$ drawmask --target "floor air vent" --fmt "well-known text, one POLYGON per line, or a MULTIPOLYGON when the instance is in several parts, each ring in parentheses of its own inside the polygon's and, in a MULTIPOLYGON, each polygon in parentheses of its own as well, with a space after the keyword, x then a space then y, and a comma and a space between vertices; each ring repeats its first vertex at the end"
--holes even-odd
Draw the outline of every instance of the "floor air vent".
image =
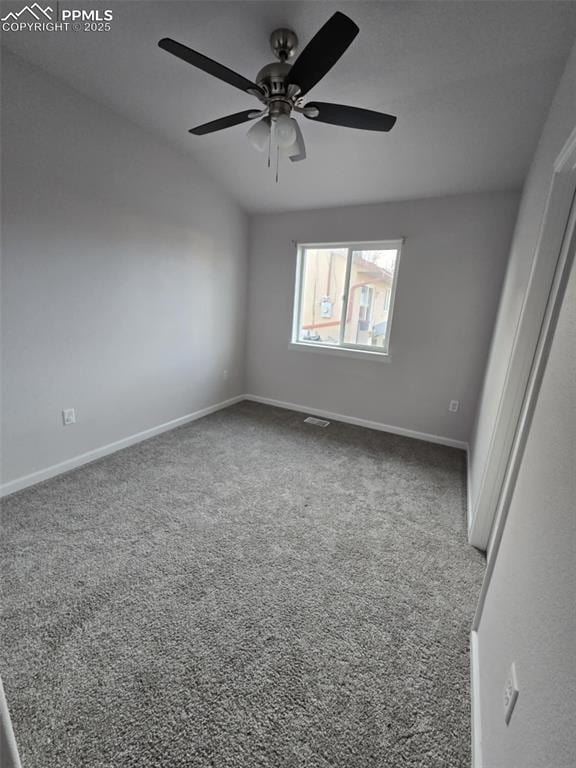
POLYGON ((323 428, 329 426, 330 422, 325 420, 309 416, 304 420, 305 422, 316 426, 323 427, 323 428))

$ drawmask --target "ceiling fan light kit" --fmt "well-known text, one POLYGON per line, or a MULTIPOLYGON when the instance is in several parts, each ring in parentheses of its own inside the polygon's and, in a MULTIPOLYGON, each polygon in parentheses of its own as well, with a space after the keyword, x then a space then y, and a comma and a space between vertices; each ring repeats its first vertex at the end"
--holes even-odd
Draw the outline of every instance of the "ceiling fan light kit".
POLYGON ((264 152, 268 147, 270 139, 270 118, 264 116, 264 118, 253 124, 248 131, 247 135, 250 142, 253 147, 260 152, 264 152))
POLYGON ((258 99, 264 106, 260 109, 245 110, 192 128, 189 132, 195 135, 204 135, 260 118, 249 130, 247 136, 252 146, 262 152, 268 149, 268 165, 272 151, 276 153, 276 180, 278 176, 278 163, 281 150, 293 161, 300 161, 306 158, 305 145, 299 123, 292 117, 293 112, 314 121, 364 130, 388 132, 396 122, 396 117, 376 111, 325 102, 304 102, 304 97, 330 70, 352 43, 360 29, 349 17, 337 11, 316 34, 292 64, 298 44, 298 37, 292 30, 285 28, 275 29, 270 38, 270 45, 277 60, 263 67, 258 73, 254 82, 196 51, 169 38, 164 38, 158 43, 161 48, 196 67, 258 99))

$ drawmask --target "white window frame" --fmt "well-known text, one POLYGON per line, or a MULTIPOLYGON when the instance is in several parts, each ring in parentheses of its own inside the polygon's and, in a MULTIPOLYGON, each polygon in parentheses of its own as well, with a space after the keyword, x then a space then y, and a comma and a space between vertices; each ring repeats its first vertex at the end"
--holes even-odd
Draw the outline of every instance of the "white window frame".
POLYGON ((406 238, 396 238, 376 241, 353 242, 307 243, 296 243, 297 249, 297 258, 292 325, 291 346, 301 348, 309 348, 314 350, 351 355, 374 356, 380 358, 385 358, 389 357, 390 336, 402 249, 406 238), (398 250, 390 293, 385 341, 383 346, 353 344, 344 341, 349 292, 349 285, 352 262, 352 253, 360 250, 393 250, 398 250), (347 259, 342 306, 339 341, 337 344, 320 344, 299 339, 299 334, 304 274, 305 253, 307 249, 326 249, 324 248, 347 249, 347 259))

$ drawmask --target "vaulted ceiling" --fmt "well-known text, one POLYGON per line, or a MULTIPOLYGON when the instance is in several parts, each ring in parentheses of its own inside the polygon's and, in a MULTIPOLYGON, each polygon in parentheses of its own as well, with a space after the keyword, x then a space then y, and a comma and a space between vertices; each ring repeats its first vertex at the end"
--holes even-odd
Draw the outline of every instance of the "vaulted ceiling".
MULTIPOLYGON (((177 148, 192 155, 250 212, 320 207, 519 187, 525 176, 563 67, 576 35, 576 3, 507 1, 391 2, 179 2, 158 0, 151 2, 102 2, 97 5, 114 9, 111 32, 5 33, 3 44, 93 98, 97 99, 177 148), (156 46, 160 37, 173 37, 253 79, 260 68, 273 60, 267 38, 276 27, 291 27, 300 38, 301 49, 336 9, 345 12, 360 26, 360 33, 345 55, 311 93, 310 98, 381 110, 399 116, 390 134, 369 133, 301 120, 309 159, 300 163, 282 162, 278 185, 263 156, 248 145, 246 124, 204 137, 191 136, 186 129, 212 119, 258 105, 254 99, 171 56, 156 46)), ((20 7, 17 3, 3 3, 3 8, 20 7)))

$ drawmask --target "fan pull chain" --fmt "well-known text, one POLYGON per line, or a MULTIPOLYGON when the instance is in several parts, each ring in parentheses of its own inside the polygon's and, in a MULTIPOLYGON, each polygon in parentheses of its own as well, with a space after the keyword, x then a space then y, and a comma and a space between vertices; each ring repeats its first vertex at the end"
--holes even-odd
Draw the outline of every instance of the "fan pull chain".
POLYGON ((277 145, 276 158, 276 167, 275 182, 278 183, 279 175, 279 161, 280 151, 279 145, 277 145))
POLYGON ((268 168, 272 167, 271 166, 271 146, 272 130, 272 126, 270 126, 269 138, 268 147, 268 168))

